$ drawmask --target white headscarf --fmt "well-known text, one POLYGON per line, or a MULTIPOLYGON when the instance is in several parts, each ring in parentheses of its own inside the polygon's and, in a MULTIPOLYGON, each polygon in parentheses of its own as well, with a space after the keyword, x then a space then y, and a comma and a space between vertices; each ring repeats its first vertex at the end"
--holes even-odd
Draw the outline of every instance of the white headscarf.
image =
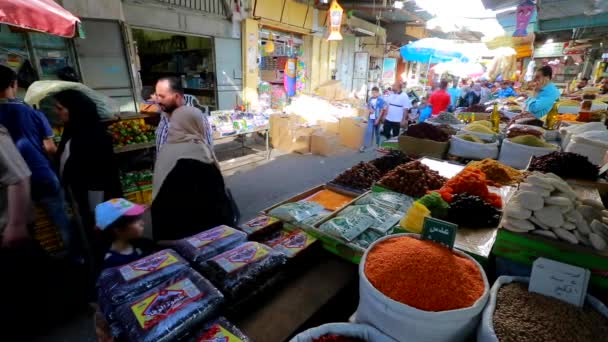
POLYGON ((167 143, 163 146, 158 154, 154 170, 153 187, 153 200, 160 190, 164 181, 180 159, 191 159, 200 161, 207 164, 215 164, 219 168, 217 161, 213 152, 205 139, 205 128, 201 121, 202 114, 196 107, 182 106, 175 110, 171 116, 167 139, 167 143))

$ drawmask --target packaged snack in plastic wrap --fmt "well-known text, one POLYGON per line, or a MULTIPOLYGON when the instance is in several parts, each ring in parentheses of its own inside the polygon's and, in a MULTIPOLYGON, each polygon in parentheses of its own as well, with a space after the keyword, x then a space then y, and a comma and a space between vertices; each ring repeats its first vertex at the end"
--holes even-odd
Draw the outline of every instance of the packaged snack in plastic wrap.
POLYGON ((323 207, 316 203, 303 201, 299 202, 287 203, 280 206, 271 210, 268 214, 286 222, 296 223, 305 221, 305 220, 318 214, 324 211, 323 207))
POLYGON ((356 201, 357 205, 373 204, 385 207, 405 213, 416 199, 409 196, 402 194, 390 191, 385 191, 383 192, 370 193, 356 201))
POLYGON ((126 335, 131 342, 158 342, 173 341, 184 336, 195 327, 216 314, 223 301, 223 296, 211 283, 192 269, 188 269, 180 277, 166 282, 138 297, 120 306, 116 312, 116 318, 123 324, 126 335))
POLYGON ((242 294, 249 292, 263 285, 265 281, 277 272, 286 262, 286 256, 279 252, 273 250, 269 247, 256 242, 247 242, 235 248, 210 259, 201 265, 201 269, 204 275, 210 279, 226 295, 232 298, 238 297, 242 294))
POLYGON ((259 242, 270 247, 274 247, 280 243, 287 237, 292 233, 286 230, 282 229, 277 231, 264 236, 264 237, 259 240, 259 242))
POLYGON ((372 229, 368 229, 361 234, 354 240, 353 239, 352 243, 364 249, 367 249, 372 243, 381 238, 391 233, 393 231, 391 230, 385 234, 383 234, 377 231, 372 229))
POLYGON ((301 230, 294 231, 276 245, 273 249, 278 251, 290 258, 294 257, 306 249, 317 240, 317 239, 301 230))
POLYGON ((174 246, 175 250, 190 262, 197 263, 204 261, 236 246, 247 240, 247 234, 233 228, 223 225, 211 229, 193 236, 183 239, 177 241, 174 246))
POLYGON ((346 208, 340 215, 342 217, 349 217, 355 215, 365 215, 371 217, 374 221, 370 227, 370 228, 375 230, 384 235, 393 227, 397 224, 403 215, 389 209, 375 205, 355 205, 346 208))
POLYGON ((329 234, 350 242, 374 224, 375 221, 372 217, 359 213, 347 216, 340 216, 333 218, 322 224, 319 228, 320 230, 329 234))
POLYGON ((191 335, 187 342, 250 342, 250 339, 235 326, 223 317, 218 318, 218 319, 208 322, 199 330, 191 335))
POLYGON ((278 230, 282 228, 282 223, 279 219, 262 214, 261 214, 253 219, 243 224, 239 225, 239 229, 246 233, 249 237, 254 236, 258 236, 267 234, 273 231, 278 230))
POLYGON ((167 280, 177 276, 188 268, 188 263, 174 251, 169 249, 165 249, 126 265, 107 269, 102 272, 97 282, 99 299, 99 303, 103 313, 107 316, 111 316, 112 308, 117 306, 135 297, 167 280))

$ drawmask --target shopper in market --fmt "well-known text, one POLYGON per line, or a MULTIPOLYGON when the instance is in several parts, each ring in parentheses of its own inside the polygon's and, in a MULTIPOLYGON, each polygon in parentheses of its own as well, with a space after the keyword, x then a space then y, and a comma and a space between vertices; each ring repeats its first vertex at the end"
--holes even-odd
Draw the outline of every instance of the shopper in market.
POLYGON ((448 84, 447 80, 441 80, 438 89, 432 93, 428 100, 428 104, 432 106, 432 114, 433 116, 443 112, 447 111, 448 108, 451 102, 451 97, 449 93, 448 95, 447 88, 448 84))
POLYGON ((501 88, 497 91, 498 98, 502 98, 513 97, 517 96, 517 94, 514 90, 511 84, 512 83, 508 81, 504 81, 503 83, 502 81, 501 88))
POLYGON ((368 147, 372 146, 374 139, 375 139, 376 146, 380 147, 380 143, 379 128, 380 123, 379 121, 386 106, 384 99, 380 96, 380 92, 378 87, 374 86, 371 92, 371 96, 368 102, 368 123, 365 135, 364 144, 365 145, 360 148, 360 152, 364 152, 368 147))
POLYGON ((463 98, 461 98, 461 101, 459 105, 461 107, 470 107, 474 105, 479 104, 481 100, 482 89, 480 84, 478 83, 474 83, 473 85, 463 98))
POLYGON ((453 112, 457 106, 458 104, 458 100, 460 96, 460 90, 457 86, 457 81, 453 80, 450 85, 447 91, 448 91, 449 94, 451 98, 450 108, 449 106, 448 111, 453 112))
POLYGON ((544 117, 551 109, 560 96, 560 92, 552 81, 552 69, 549 65, 539 68, 535 73, 533 86, 534 94, 526 102, 527 110, 539 119, 544 117))
MULTIPOLYGON (((184 95, 184 90, 180 79, 172 76, 160 78, 157 82, 155 88, 155 94, 154 98, 162 110, 161 117, 156 133, 156 142, 157 154, 162 146, 166 143, 172 114, 177 109, 186 105, 184 95)), ((198 114, 201 124, 204 128, 204 140, 211 148, 213 145, 213 138, 211 126, 203 113, 198 109, 198 114)))
POLYGON ((388 139, 399 135, 401 126, 405 126, 407 123, 409 109, 411 108, 411 103, 407 94, 402 91, 402 86, 400 82, 395 82, 392 88, 393 93, 387 96, 386 100, 387 104, 387 109, 383 117, 383 135, 388 139))
POLYGON ((55 109, 59 118, 64 124, 64 130, 58 151, 58 162, 61 179, 64 186, 71 194, 87 234, 91 234, 94 226, 94 207, 105 200, 122 196, 119 171, 114 155, 112 139, 99 117, 95 103, 87 96, 77 90, 65 90, 54 95, 56 101, 55 109))
POLYGON ((72 234, 65 206, 64 195, 57 176, 54 171, 49 157, 57 151, 53 139, 53 132, 47 119, 43 114, 33 109, 21 101, 16 99, 17 89, 17 74, 10 68, 0 65, 0 124, 6 128, 16 146, 32 173, 31 178, 31 195, 34 202, 43 207, 49 217, 58 229, 62 239, 67 249, 71 247, 72 234))
POLYGON ((230 200, 226 190, 224 180, 214 154, 206 140, 206 130, 200 119, 200 111, 193 107, 182 106, 176 109, 172 115, 166 143, 161 149, 154 168, 153 189, 153 200, 151 208, 153 237, 157 241, 180 239, 223 224, 230 225, 234 224, 234 214, 230 200))

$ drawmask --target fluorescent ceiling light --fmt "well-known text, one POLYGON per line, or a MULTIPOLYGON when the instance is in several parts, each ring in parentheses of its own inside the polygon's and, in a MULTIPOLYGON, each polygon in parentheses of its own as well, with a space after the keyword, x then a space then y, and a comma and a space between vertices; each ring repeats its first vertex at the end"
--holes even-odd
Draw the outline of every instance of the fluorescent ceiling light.
POLYGON ((402 1, 394 1, 393 6, 394 8, 398 9, 402 9, 404 6, 404 2, 402 1))
POLYGON ((551 38, 550 38, 548 39, 547 39, 546 43, 549 44, 554 42, 555 41, 551 38))
POLYGON ((368 30, 361 28, 357 27, 353 29, 353 31, 359 33, 369 36, 375 36, 375 33, 368 30))

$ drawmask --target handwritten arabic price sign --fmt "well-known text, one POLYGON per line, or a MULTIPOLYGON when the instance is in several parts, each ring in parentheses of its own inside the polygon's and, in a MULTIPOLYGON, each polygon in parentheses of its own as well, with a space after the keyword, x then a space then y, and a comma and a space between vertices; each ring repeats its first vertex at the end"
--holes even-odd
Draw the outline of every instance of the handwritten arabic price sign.
POLYGON ((590 274, 589 270, 556 261, 543 258, 539 258, 534 261, 528 289, 530 292, 534 292, 561 300, 579 307, 583 305, 587 290, 590 274))
POLYGON ((450 249, 453 249, 457 231, 458 225, 448 222, 429 217, 425 217, 423 225, 423 230, 421 236, 422 240, 430 240, 440 244, 450 249))

